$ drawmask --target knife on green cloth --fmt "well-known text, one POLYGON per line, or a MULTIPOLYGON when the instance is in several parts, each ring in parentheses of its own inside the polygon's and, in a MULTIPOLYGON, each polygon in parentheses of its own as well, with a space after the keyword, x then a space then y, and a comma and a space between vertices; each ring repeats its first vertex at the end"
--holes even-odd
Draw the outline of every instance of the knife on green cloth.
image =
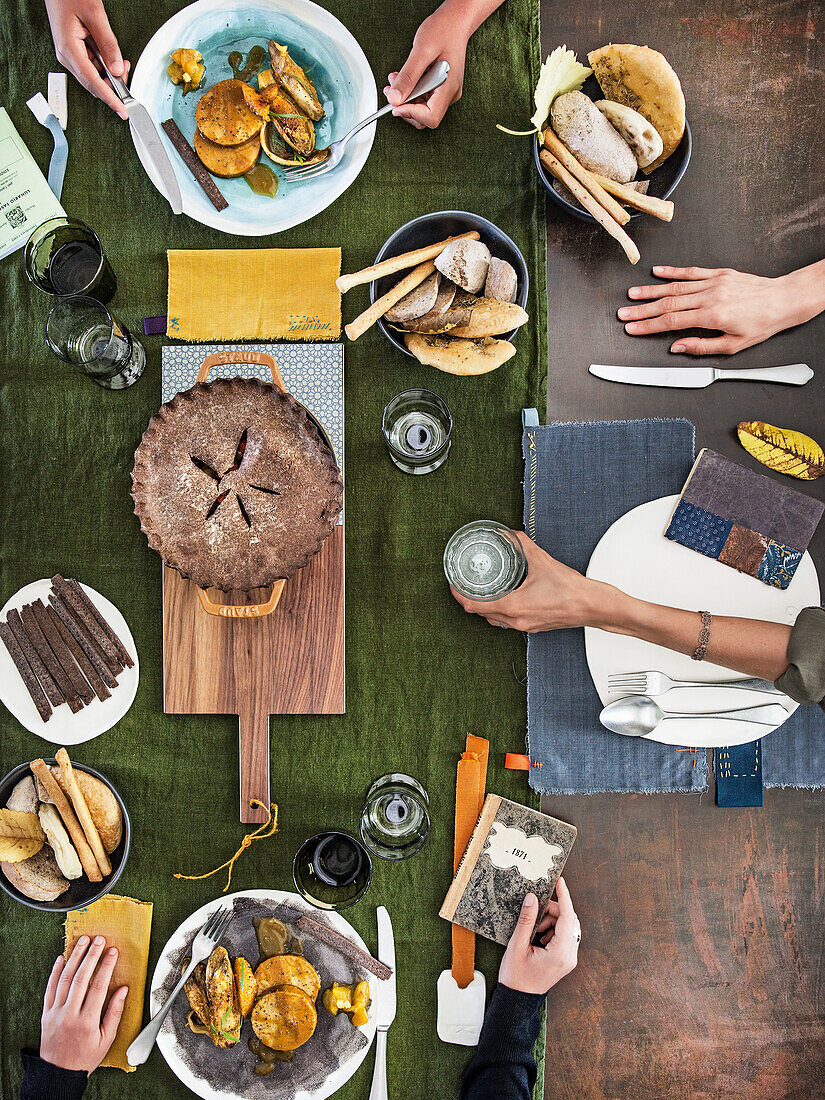
POLYGON ((155 171, 150 177, 169 203, 174 214, 180 214, 183 210, 182 198, 174 169, 164 148, 156 128, 146 108, 133 97, 124 81, 112 74, 107 68, 97 45, 92 37, 88 35, 86 42, 116 94, 123 104, 128 115, 130 128, 136 144, 144 150, 155 171))
POLYGON ((633 367, 597 364, 591 364, 589 370, 592 375, 611 381, 637 385, 692 389, 704 388, 717 381, 755 381, 801 385, 805 385, 815 374, 806 363, 793 364, 751 369, 725 369, 701 366, 673 367, 633 367))

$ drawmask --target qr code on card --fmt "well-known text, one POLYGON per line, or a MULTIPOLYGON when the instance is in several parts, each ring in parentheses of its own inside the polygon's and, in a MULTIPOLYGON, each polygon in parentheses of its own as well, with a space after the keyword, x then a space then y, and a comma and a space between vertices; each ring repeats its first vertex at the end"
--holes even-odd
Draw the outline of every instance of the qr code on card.
POLYGON ((12 228, 20 228, 26 223, 26 215, 20 206, 17 206, 5 212, 6 218, 12 228))

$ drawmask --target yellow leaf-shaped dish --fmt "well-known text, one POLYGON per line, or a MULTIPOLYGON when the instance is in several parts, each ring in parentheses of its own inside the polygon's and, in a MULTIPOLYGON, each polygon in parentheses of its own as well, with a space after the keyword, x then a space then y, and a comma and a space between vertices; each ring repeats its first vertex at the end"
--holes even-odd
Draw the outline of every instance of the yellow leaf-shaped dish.
POLYGON ((39 852, 45 841, 45 836, 36 813, 4 809, 0 809, 0 861, 16 863, 33 856, 39 852))
POLYGON ((825 452, 816 441, 800 432, 776 427, 761 421, 741 422, 737 427, 737 434, 742 445, 752 456, 772 470, 805 480, 815 480, 825 473, 825 452))

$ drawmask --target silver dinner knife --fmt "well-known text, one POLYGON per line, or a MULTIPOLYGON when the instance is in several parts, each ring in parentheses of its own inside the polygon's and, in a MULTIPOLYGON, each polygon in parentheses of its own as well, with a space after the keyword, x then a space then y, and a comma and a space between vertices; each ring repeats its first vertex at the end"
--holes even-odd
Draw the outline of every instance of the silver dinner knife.
POLYGON ((751 369, 723 369, 715 367, 692 366, 686 367, 633 367, 597 364, 591 364, 588 371, 595 376, 611 381, 637 385, 692 389, 704 388, 717 381, 757 381, 801 385, 805 385, 815 374, 806 363, 793 364, 751 369))
POLYGON ((102 68, 104 74, 127 111, 131 131, 136 141, 145 151, 155 170, 153 180, 169 202, 173 213, 180 215, 183 211, 182 197, 174 169, 163 146, 155 126, 146 108, 133 97, 124 81, 114 75, 109 71, 93 38, 88 36, 86 43, 102 68))
POLYGON ((377 907, 378 938, 378 959, 393 971, 388 979, 380 981, 377 1014, 377 1025, 374 1070, 369 1100, 388 1100, 386 1059, 387 1045, 387 1032, 396 1015, 396 980, 394 939, 392 926, 388 910, 383 906, 377 907))

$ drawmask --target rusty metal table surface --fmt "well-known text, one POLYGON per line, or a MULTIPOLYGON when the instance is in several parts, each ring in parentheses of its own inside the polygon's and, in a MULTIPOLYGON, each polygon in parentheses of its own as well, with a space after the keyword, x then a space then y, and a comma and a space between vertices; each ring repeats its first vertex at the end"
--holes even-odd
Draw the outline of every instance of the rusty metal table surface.
MULTIPOLYGON (((579 968, 549 995, 545 1097, 555 1100, 672 1100, 725 1097, 794 1100, 825 1097, 825 973, 822 966, 825 920, 825 793, 768 790, 761 809, 719 809, 712 789, 705 795, 552 797, 544 801, 545 809, 579 826, 579 838, 566 874, 584 929, 579 968)), ((600 229, 574 221, 548 202, 549 309, 550 313, 548 414, 556 420, 685 416, 697 426, 697 442, 758 469, 735 439, 735 424, 750 418, 799 429, 825 442, 825 316, 721 363, 747 367, 806 360, 818 374, 804 389, 748 383, 718 384, 702 392, 615 386, 587 374, 590 362, 648 365, 689 360, 668 356, 669 334, 631 339, 615 316, 629 286, 648 281, 652 264, 723 266, 774 276, 825 256, 825 46, 825 5, 800 2, 739 4, 722 0, 571 4, 541 0, 544 53, 564 42, 582 56, 606 41, 646 43, 665 52, 682 78, 694 140, 693 161, 675 194, 676 215, 670 226, 647 218, 630 225, 643 257, 635 269, 600 229)), ((821 572, 825 566, 825 529, 823 524, 811 549, 821 572)), ((825 499, 825 478, 803 489, 825 499)))

